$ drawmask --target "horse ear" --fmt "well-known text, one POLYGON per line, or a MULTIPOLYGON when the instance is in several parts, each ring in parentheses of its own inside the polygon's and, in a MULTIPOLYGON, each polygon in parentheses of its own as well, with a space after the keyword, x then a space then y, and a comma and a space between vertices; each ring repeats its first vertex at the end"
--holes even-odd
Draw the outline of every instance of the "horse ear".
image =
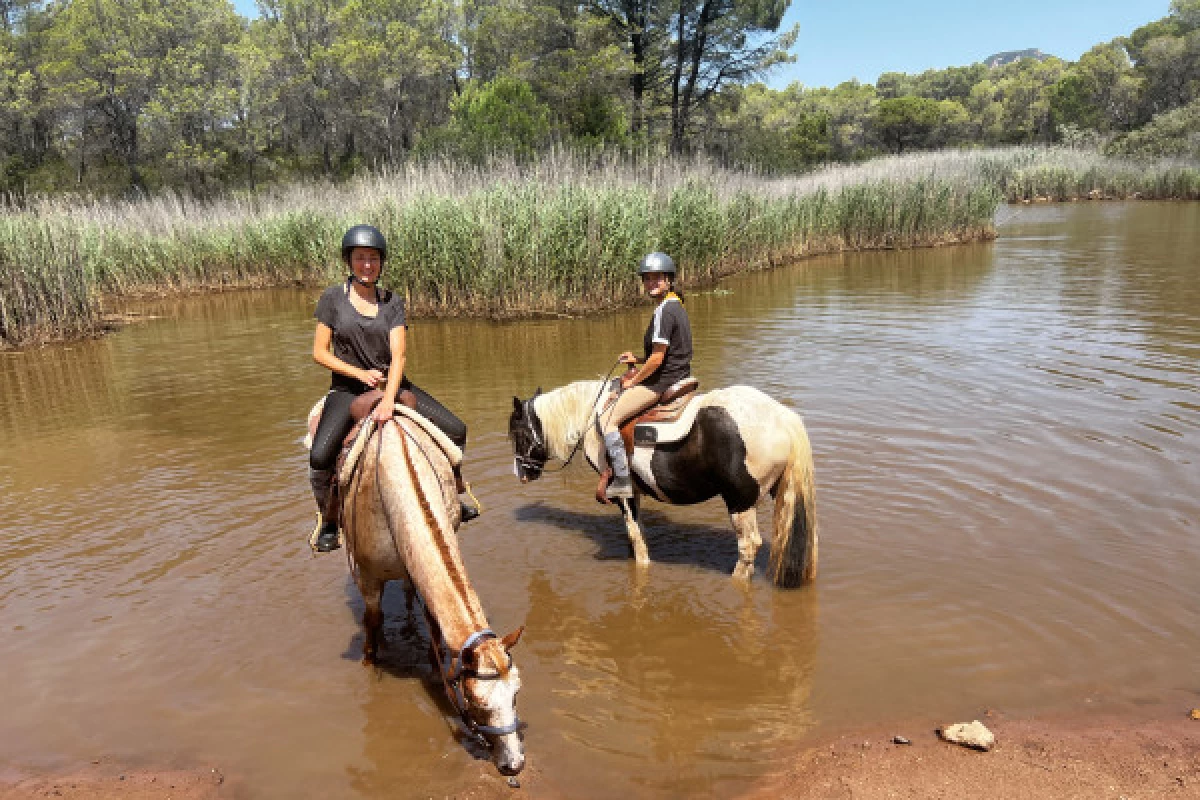
POLYGON ((542 394, 542 387, 538 386, 535 392, 535 396, 542 394))
POLYGON ((513 400, 514 410, 518 412, 522 411, 522 404, 518 397, 514 395, 513 400))
POLYGON ((506 635, 502 638, 501 642, 506 652, 511 650, 519 642, 524 630, 524 625, 506 635))

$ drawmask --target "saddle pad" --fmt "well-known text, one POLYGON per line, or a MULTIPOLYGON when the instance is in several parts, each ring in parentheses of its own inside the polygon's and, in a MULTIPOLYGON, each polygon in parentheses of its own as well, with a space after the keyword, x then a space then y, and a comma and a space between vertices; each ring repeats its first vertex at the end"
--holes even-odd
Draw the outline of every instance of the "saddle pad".
MULTIPOLYGON (((461 449, 451 441, 449 437, 424 416, 404 405, 396 403, 394 413, 408 418, 420 426, 434 441, 445 454, 452 467, 458 467, 464 458, 461 449)), ((373 415, 369 415, 363 421, 354 442, 348 450, 339 470, 338 479, 341 486, 348 484, 367 441, 376 428, 376 423, 373 415)))
POLYGON ((634 445, 652 447, 660 443, 676 442, 684 438, 690 431, 694 423, 698 411, 704 404, 705 395, 699 395, 692 399, 677 420, 665 423, 639 423, 635 425, 634 434, 634 445))

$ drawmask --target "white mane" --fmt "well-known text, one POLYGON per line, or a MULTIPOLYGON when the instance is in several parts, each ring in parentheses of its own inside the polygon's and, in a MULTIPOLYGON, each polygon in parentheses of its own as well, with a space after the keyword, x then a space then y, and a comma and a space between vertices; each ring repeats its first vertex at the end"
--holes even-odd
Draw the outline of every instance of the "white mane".
POLYGON ((533 408, 540 422, 546 441, 549 456, 561 460, 566 460, 580 437, 584 435, 593 421, 596 401, 601 388, 601 380, 575 382, 568 385, 536 396, 533 400, 533 408))

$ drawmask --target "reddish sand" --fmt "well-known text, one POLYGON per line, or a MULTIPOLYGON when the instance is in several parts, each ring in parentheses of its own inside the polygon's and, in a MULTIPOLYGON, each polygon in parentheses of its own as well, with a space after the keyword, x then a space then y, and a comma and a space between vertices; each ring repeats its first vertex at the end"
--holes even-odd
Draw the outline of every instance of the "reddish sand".
POLYGON ((881 800, 888 798, 1027 798, 1031 800, 1119 798, 1200 798, 1200 721, 1191 720, 1186 710, 1137 717, 1012 720, 986 716, 981 720, 996 736, 997 744, 990 752, 978 752, 939 740, 935 724, 909 725, 893 730, 843 735, 798 752, 789 767, 764 782, 749 798, 844 798, 856 800, 881 800), (896 734, 908 738, 912 744, 897 744, 892 741, 896 734))
MULTIPOLYGON (((1041 800, 1086 799, 1200 798, 1200 720, 1190 719, 1185 708, 1105 718, 1095 716, 1023 720, 984 715, 982 720, 998 738, 991 752, 977 752, 938 740, 933 722, 910 722, 885 730, 871 729, 806 743, 779 757, 788 764, 747 794, 747 798, 843 798, 856 800, 964 798, 968 797, 1041 800), (894 744, 896 734, 909 738, 911 744, 894 744)), ((235 790, 219 771, 212 769, 189 771, 121 770, 101 763, 57 775, 17 775, 0 772, 0 800, 39 798, 164 800, 225 800, 254 794, 235 790)), ((569 788, 541 773, 534 764, 520 776, 521 790, 510 789, 485 761, 478 764, 480 782, 462 797, 477 799, 570 797, 569 788)))
POLYGON ((0 774, 0 800, 26 800, 30 798, 65 798, 69 800, 108 800, 115 798, 126 800, 221 800, 234 797, 221 774, 217 770, 191 771, 167 770, 160 771, 148 770, 122 771, 106 764, 99 764, 66 773, 51 775, 32 775, 6 778, 0 774))

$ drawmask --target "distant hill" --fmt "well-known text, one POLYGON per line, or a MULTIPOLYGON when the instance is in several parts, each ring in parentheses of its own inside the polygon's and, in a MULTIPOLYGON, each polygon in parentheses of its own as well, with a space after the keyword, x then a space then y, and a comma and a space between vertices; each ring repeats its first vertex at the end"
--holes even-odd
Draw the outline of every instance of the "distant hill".
POLYGON ((1022 50, 1008 51, 994 54, 984 59, 983 63, 990 68, 996 68, 1024 59, 1031 58, 1041 61, 1052 57, 1036 48, 1022 50))

